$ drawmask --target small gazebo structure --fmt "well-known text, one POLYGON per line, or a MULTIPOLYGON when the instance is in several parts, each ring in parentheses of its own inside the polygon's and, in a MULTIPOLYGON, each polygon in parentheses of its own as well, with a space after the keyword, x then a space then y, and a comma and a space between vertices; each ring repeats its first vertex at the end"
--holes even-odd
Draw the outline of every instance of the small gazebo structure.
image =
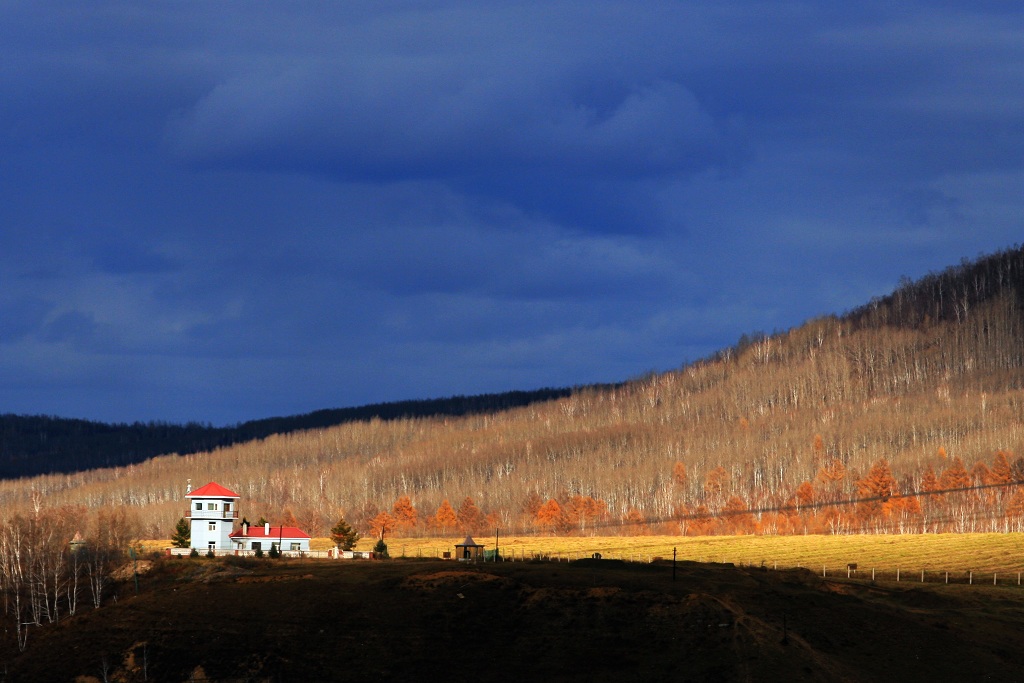
POLYGON ((477 561, 483 559, 484 546, 475 542, 469 535, 463 542, 455 545, 455 557, 460 561, 477 561))

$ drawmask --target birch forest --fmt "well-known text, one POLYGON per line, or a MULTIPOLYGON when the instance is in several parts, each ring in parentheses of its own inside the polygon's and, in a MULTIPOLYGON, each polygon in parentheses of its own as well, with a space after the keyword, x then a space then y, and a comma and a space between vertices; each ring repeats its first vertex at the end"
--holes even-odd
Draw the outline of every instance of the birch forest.
MULTIPOLYGON (((1024 392, 1024 249, 1014 248, 901 284, 893 293, 842 315, 821 317, 782 333, 745 336, 733 347, 673 371, 648 375, 612 387, 578 388, 554 399, 490 413, 369 420, 266 437, 205 452, 163 455, 132 465, 0 481, 0 504, 6 520, 2 540, 8 547, 33 534, 57 534, 62 541, 99 534, 113 515, 127 515, 137 536, 167 539, 186 512, 186 481, 197 487, 213 480, 239 493, 244 517, 294 524, 321 537, 342 517, 363 535, 454 535, 469 533, 540 534, 820 534, 1021 531, 1024 524, 1024 392)), ((44 619, 57 586, 40 584, 33 609, 44 619)))

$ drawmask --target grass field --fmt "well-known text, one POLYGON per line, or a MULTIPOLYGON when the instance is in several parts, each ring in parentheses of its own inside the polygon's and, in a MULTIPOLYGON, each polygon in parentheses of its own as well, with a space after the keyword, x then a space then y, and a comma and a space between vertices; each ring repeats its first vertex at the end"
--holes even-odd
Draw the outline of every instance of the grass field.
MULTIPOLYGON (((529 559, 541 555, 557 559, 577 559, 600 553, 604 558, 646 562, 656 558, 671 559, 675 548, 679 560, 740 564, 784 568, 802 567, 832 573, 845 572, 848 563, 856 563, 861 571, 946 572, 1013 575, 1024 571, 1024 534, 1001 534, 848 535, 834 536, 720 536, 698 537, 661 536, 613 537, 498 537, 500 554, 507 559, 529 559)), ((439 557, 464 539, 452 538, 394 538, 387 541, 391 557, 439 557)), ((312 550, 325 550, 331 547, 330 539, 318 538, 311 542, 312 550)), ((169 540, 144 541, 147 550, 169 547, 169 540)), ((357 547, 360 551, 372 549, 375 539, 361 539, 357 547)), ((495 537, 475 539, 489 550, 494 549, 495 537)))
MULTIPOLYGON (((672 559, 674 549, 679 560, 774 566, 781 568, 802 567, 840 572, 853 562, 862 570, 896 571, 963 572, 1014 574, 1024 571, 1024 534, 931 534, 915 535, 783 536, 743 536, 684 537, 672 536, 608 537, 518 537, 498 539, 502 556, 528 559, 539 554, 571 559, 589 556, 596 552, 607 558, 646 562, 655 558, 672 559)), ((388 543, 392 557, 436 556, 462 540, 452 539, 447 546, 439 539, 394 539, 388 543)), ((493 550, 495 539, 481 538, 476 541, 493 550)), ((372 541, 361 541, 360 548, 371 549, 372 541)), ((329 547, 329 541, 324 539, 324 548, 329 547)))

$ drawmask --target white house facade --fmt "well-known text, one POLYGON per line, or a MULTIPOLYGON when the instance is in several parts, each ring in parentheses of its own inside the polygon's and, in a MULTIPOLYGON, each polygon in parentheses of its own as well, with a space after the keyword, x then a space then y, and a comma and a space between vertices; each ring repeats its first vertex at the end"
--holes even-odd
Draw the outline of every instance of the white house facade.
POLYGON ((251 551, 260 550, 268 553, 272 547, 277 547, 280 551, 306 553, 310 552, 310 536, 296 527, 284 526, 272 526, 268 523, 261 526, 250 526, 248 522, 243 522, 240 529, 231 533, 230 538, 233 548, 239 551, 251 551))
POLYGON ((191 534, 191 547, 200 551, 230 550, 234 547, 230 536, 238 513, 238 505, 239 495, 212 481, 194 491, 187 492, 185 497, 189 502, 189 511, 187 516, 190 520, 191 534))

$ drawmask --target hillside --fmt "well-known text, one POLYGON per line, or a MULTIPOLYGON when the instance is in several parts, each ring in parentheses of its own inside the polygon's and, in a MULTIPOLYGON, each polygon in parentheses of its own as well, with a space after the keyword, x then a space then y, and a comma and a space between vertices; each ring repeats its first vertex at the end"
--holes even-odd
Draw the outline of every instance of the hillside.
POLYGON ((140 582, 138 596, 130 580, 116 587, 119 599, 34 631, 24 654, 3 640, 4 675, 12 680, 311 681, 354 680, 368 676, 393 680, 436 680, 451 675, 501 681, 585 681, 652 680, 739 681, 1017 680, 1024 661, 1022 594, 1015 588, 875 584, 868 581, 824 580, 805 570, 775 571, 681 562, 674 582, 671 564, 640 565, 604 560, 583 560, 568 564, 530 563, 466 565, 437 561, 375 562, 269 562, 161 560, 140 582))
POLYGON ((513 533, 665 532, 670 533, 816 533, 1015 530, 1024 527, 1024 498, 1013 484, 1024 471, 1024 249, 1014 248, 910 283, 845 315, 820 318, 783 333, 748 339, 708 360, 613 387, 592 388, 494 413, 367 420, 263 438, 199 454, 159 457, 134 465, 0 483, 0 506, 25 510, 31 496, 53 505, 124 506, 136 513, 144 536, 166 538, 184 510, 184 482, 216 480, 241 494, 248 518, 293 518, 315 535, 323 535, 341 513, 365 533, 378 533, 383 511, 398 519, 393 534, 417 535, 457 526, 471 532, 500 527, 513 533), (981 487, 953 495, 925 494, 981 487), (834 501, 871 499, 846 506, 834 501))

